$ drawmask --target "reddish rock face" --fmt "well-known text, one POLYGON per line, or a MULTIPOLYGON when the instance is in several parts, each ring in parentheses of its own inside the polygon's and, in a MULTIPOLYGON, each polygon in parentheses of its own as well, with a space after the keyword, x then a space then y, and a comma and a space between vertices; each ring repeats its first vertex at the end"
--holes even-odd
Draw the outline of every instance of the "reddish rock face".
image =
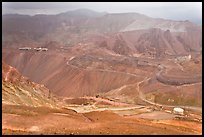
POLYGON ((56 107, 57 106, 54 102, 54 101, 48 98, 49 94, 49 90, 45 87, 42 85, 32 82, 27 78, 21 75, 15 68, 8 65, 4 62, 2 60, 2 102, 5 106, 5 104, 12 105, 25 105, 33 107, 34 106, 48 106, 46 107, 54 106, 56 107))
POLYGON ((3 134, 106 134, 202 134, 202 117, 202 57, 201 53, 202 49, 202 36, 201 32, 202 28, 188 21, 176 21, 151 18, 141 14, 133 13, 124 13, 110 14, 99 13, 88 10, 78 10, 55 15, 37 15, 33 16, 19 15, 3 15, 2 20, 3 38, 2 57, 2 128, 3 134), (186 106, 183 117, 177 117, 172 114, 170 114, 175 106, 181 107, 186 106))
POLYGON ((34 16, 18 15, 3 15, 2 25, 3 37, 3 46, 9 46, 13 45, 15 46, 30 45, 28 46, 37 45, 42 45, 52 47, 57 45, 64 46, 73 46, 79 43, 95 43, 97 47, 101 45, 96 42, 97 41, 102 43, 106 40, 108 49, 120 54, 130 55, 133 53, 141 52, 147 54, 151 50, 155 50, 157 57, 165 56, 165 52, 175 55, 183 54, 191 52, 197 52, 201 51, 201 32, 202 28, 190 22, 168 20, 151 18, 144 15, 134 13, 118 14, 107 14, 105 15, 100 13, 94 12, 93 16, 82 14, 77 12, 69 12, 52 16, 48 15, 38 15, 34 16), (117 37, 119 33, 120 37, 117 37))
POLYGON ((2 24, 3 32, 3 60, 9 64, 15 67, 24 75, 30 78, 31 80, 45 85, 55 93, 64 96, 73 96, 94 95, 98 93, 106 93, 112 89, 116 89, 124 85, 138 82, 143 77, 148 76, 157 71, 158 60, 167 60, 176 56, 198 53, 202 50, 201 43, 201 27, 189 22, 167 20, 150 18, 144 15, 134 13, 114 14, 101 14, 93 12, 86 13, 75 11, 77 12, 69 12, 57 15, 38 15, 34 16, 14 15, 3 15, 3 20, 2 24), (49 50, 45 52, 35 52, 35 47, 44 47, 49 50), (19 51, 18 47, 31 47, 32 49, 28 51, 19 51), (135 74, 139 76, 127 75, 127 73, 135 74), (148 58, 148 61, 139 59, 141 58, 148 58))

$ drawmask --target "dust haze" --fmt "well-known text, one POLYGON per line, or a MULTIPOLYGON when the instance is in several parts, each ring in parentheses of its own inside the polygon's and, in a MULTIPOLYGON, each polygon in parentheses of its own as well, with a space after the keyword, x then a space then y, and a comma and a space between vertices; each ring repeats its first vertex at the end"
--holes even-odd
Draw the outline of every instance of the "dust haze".
POLYGON ((15 13, 22 14, 34 15, 37 14, 57 14, 62 12, 66 12, 70 10, 83 9, 89 9, 94 10, 100 12, 119 13, 136 12, 147 15, 151 17, 170 19, 179 20, 189 20, 198 24, 202 24, 202 3, 200 2, 39 2, 41 3, 35 2, 3 2, 2 7, 2 13, 5 14, 15 13))

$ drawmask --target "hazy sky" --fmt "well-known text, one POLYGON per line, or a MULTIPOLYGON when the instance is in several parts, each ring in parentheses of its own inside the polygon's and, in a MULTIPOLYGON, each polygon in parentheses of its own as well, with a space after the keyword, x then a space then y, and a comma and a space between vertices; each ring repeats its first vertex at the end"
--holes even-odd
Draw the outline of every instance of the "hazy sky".
POLYGON ((147 15, 151 17, 156 17, 169 19, 182 20, 188 20, 201 24, 202 20, 202 2, 3 2, 2 5, 2 13, 4 14, 11 13, 26 14, 30 15, 41 14, 57 14, 59 13, 77 9, 84 8, 90 9, 95 11, 104 12, 114 13, 131 12, 136 12, 141 13, 147 15))

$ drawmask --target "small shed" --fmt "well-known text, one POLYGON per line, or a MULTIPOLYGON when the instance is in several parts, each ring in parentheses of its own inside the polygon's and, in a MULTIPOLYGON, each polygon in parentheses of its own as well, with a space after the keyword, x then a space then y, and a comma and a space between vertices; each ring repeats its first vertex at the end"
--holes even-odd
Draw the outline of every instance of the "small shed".
POLYGON ((184 114, 184 109, 177 107, 176 106, 173 110, 174 115, 175 114, 182 115, 184 114))

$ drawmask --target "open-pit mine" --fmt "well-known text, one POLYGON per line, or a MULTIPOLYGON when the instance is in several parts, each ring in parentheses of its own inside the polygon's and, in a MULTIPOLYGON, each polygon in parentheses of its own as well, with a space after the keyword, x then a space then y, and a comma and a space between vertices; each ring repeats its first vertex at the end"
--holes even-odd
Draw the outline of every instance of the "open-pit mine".
POLYGON ((143 134, 159 135, 164 134, 183 135, 202 134, 202 27, 189 21, 179 21, 156 18, 152 18, 142 14, 136 13, 101 13, 86 9, 78 9, 80 10, 70 11, 54 15, 47 15, 41 14, 32 16, 16 14, 2 15, 2 134, 59 134, 74 135, 81 134, 85 135, 96 134, 134 134, 138 135, 143 134))

